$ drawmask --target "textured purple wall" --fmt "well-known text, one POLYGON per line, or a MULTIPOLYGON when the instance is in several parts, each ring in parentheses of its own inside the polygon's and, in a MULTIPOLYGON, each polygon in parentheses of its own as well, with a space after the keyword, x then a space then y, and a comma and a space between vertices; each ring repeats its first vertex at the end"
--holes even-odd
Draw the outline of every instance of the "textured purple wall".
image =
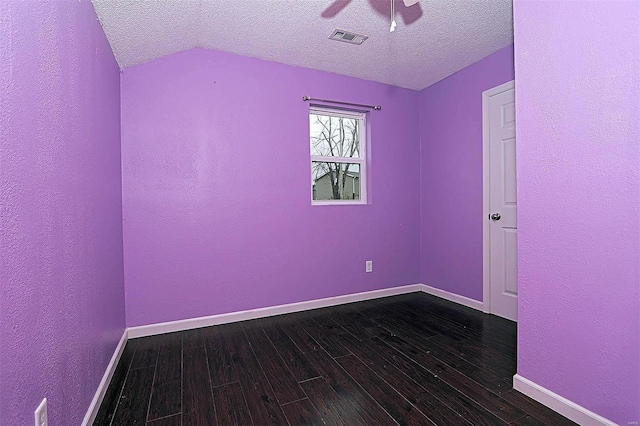
POLYGON ((419 150, 417 93, 377 83, 202 49, 195 49, 126 69, 122 77, 124 243, 127 325, 132 326, 256 308, 415 283, 419 283, 419 150), (383 105, 382 111, 370 113, 371 140, 370 205, 353 206, 311 206, 308 119, 308 104, 301 101, 302 95, 383 105), (374 273, 364 273, 366 259, 374 260, 374 273))
POLYGON ((0 1, 0 100, 0 226, 0 425, 33 425, 33 413, 43 397, 49 398, 49 420, 52 425, 78 425, 82 420, 125 326, 123 275, 121 208, 119 71, 90 2, 48 2, 0 1))
POLYGON ((421 154, 421 282, 454 293, 481 301, 483 297, 483 239, 482 136, 482 92, 514 79, 513 46, 509 46, 421 91, 419 95, 421 154))
POLYGON ((640 278, 640 2, 542 2, 536 1, 514 1, 515 20, 517 132, 519 289, 518 374, 622 425, 640 421, 639 289, 640 278))

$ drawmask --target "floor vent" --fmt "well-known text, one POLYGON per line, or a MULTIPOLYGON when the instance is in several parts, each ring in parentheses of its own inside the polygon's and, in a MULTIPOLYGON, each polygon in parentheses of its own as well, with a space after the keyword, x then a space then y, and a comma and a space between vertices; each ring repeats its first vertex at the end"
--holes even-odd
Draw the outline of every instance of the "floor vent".
POLYGON ((329 39, 330 39, 344 42, 359 45, 363 43, 368 37, 364 35, 353 33, 338 29, 335 29, 329 39))

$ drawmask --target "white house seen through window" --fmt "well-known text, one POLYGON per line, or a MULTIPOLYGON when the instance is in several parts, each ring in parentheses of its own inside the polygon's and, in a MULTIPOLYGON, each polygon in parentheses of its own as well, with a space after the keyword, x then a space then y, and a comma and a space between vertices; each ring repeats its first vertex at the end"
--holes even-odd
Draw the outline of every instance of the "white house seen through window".
POLYGON ((338 110, 316 107, 312 107, 309 114, 310 124, 311 180, 312 190, 312 204, 366 204, 366 136, 365 113, 338 110))

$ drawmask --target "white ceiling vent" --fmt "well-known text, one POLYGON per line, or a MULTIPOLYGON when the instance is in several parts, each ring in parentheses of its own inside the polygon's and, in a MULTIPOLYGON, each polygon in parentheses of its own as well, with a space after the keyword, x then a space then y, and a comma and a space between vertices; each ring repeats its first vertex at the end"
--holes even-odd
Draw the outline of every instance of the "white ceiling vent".
POLYGON ((343 30, 335 29, 329 39, 360 45, 369 37, 364 35, 353 33, 348 32, 343 30))

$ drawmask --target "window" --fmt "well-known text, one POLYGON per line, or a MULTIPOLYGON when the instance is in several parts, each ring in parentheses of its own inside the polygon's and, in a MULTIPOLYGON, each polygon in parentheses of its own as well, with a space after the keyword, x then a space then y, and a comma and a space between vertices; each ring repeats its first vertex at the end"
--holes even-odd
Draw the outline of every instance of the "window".
POLYGON ((316 107, 311 107, 309 116, 310 122, 311 179, 312 191, 312 204, 316 205, 327 204, 366 204, 366 136, 365 113, 356 112, 316 107))

